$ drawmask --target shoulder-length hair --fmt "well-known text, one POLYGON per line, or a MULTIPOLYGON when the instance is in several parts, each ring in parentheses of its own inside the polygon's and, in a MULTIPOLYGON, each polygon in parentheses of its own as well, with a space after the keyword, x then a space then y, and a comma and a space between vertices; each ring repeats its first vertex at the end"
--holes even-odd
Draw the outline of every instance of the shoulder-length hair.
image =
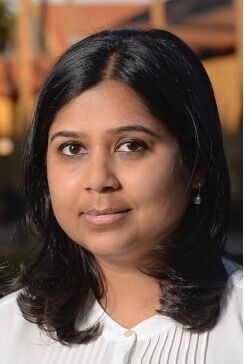
POLYGON ((23 288, 18 297, 18 304, 25 318, 51 334, 53 338, 64 344, 88 342, 99 334, 99 324, 82 331, 78 330, 76 324, 78 317, 85 317, 94 298, 99 300, 104 294, 101 274, 90 253, 69 238, 57 223, 51 207, 47 182, 46 163, 47 144, 49 128, 58 110, 79 94, 106 79, 118 80, 134 89, 153 115, 163 122, 178 141, 184 165, 189 177, 188 188, 194 180, 205 181, 201 190, 202 204, 196 205, 191 201, 176 232, 167 242, 154 247, 154 253, 157 260, 157 266, 143 269, 145 273, 160 281, 161 294, 161 314, 167 315, 183 325, 186 329, 200 331, 208 330, 214 326, 220 313, 220 300, 228 278, 221 260, 227 233, 230 193, 228 169, 223 149, 221 126, 211 83, 203 66, 190 48, 181 40, 169 32, 161 30, 135 30, 125 29, 99 32, 80 41, 72 46, 60 57, 47 76, 38 97, 33 118, 26 137, 24 159, 24 180, 26 204, 24 223, 28 231, 32 231, 41 248, 37 257, 32 263, 22 268, 14 285, 14 289, 23 288))

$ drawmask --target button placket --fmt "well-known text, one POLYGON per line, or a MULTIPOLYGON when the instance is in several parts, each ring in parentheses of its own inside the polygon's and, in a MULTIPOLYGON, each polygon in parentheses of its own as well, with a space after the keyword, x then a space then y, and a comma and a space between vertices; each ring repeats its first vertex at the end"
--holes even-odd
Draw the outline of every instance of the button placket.
POLYGON ((132 330, 130 328, 128 331, 127 329, 124 333, 124 336, 127 337, 129 337, 133 335, 134 334, 136 333, 132 330))
POLYGON ((133 339, 132 344, 130 348, 125 354, 123 358, 123 364, 127 364, 131 363, 132 357, 135 350, 135 349, 137 342, 137 336, 136 332, 130 329, 128 330, 126 330, 123 335, 127 338, 129 339, 129 338, 133 339))

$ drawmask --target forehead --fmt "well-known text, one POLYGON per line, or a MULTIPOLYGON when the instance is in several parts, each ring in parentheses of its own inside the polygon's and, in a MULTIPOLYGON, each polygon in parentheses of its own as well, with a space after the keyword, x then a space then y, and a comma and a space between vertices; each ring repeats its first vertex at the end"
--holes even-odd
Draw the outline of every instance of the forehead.
POLYGON ((160 121, 152 115, 137 93, 130 87, 118 81, 110 80, 106 80, 91 88, 82 92, 81 94, 73 99, 59 110, 50 128, 50 132, 54 132, 57 129, 63 129, 78 128, 85 132, 90 133, 100 130, 112 129, 123 125, 138 124, 154 128, 156 131, 165 133, 166 129, 162 121, 160 121))

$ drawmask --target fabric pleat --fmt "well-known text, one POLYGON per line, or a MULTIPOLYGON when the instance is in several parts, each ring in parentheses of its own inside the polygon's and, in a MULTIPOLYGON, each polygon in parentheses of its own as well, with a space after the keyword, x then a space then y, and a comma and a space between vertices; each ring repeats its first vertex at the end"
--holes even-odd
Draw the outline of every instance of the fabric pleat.
MULTIPOLYGON (((7 364, 107 364, 242 364, 242 313, 241 309, 242 289, 242 272, 236 272, 228 283, 225 299, 223 302, 221 314, 216 324, 211 330, 201 333, 186 330, 181 324, 168 317, 157 314, 139 323, 131 329, 127 329, 115 321, 96 303, 91 309, 91 322, 87 318, 86 323, 89 327, 99 320, 103 326, 99 337, 85 344, 64 345, 52 339, 36 325, 29 322, 22 317, 16 302, 17 293, 13 293, 4 299, 0 306, 0 319, 1 325, 0 336, 1 355, 0 364, 7 364)), ((86 329, 79 325, 78 330, 86 329)))
POLYGON ((44 359, 43 364, 70 363, 75 364, 109 364, 107 363, 122 364, 206 364, 206 353, 208 338, 208 333, 199 334, 186 331, 181 327, 175 324, 169 332, 160 334, 146 340, 140 341, 135 334, 133 339, 127 342, 125 337, 118 342, 109 340, 103 337, 98 338, 95 342, 91 342, 87 344, 82 344, 77 346, 73 345, 74 349, 65 346, 61 347, 59 343, 49 345, 44 359), (122 359, 117 361, 113 360, 114 357, 122 359))

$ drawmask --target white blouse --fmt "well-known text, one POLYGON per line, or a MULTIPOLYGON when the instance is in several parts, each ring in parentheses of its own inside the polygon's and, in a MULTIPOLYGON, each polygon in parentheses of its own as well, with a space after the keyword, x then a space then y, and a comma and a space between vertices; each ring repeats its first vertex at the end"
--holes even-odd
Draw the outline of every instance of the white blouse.
POLYGON ((242 316, 241 312, 242 286, 242 273, 238 271, 232 275, 228 282, 226 293, 222 301, 221 315, 216 326, 208 332, 200 333, 192 333, 186 330, 179 324, 170 318, 157 314, 129 330, 116 323, 102 308, 97 301, 91 309, 90 314, 83 326, 83 328, 99 320, 103 325, 103 332, 97 339, 86 344, 78 344, 65 346, 49 338, 45 332, 39 330, 37 325, 30 323, 22 317, 16 301, 17 293, 13 293, 0 300, 0 364, 113 364, 160 364, 242 364, 242 316))

